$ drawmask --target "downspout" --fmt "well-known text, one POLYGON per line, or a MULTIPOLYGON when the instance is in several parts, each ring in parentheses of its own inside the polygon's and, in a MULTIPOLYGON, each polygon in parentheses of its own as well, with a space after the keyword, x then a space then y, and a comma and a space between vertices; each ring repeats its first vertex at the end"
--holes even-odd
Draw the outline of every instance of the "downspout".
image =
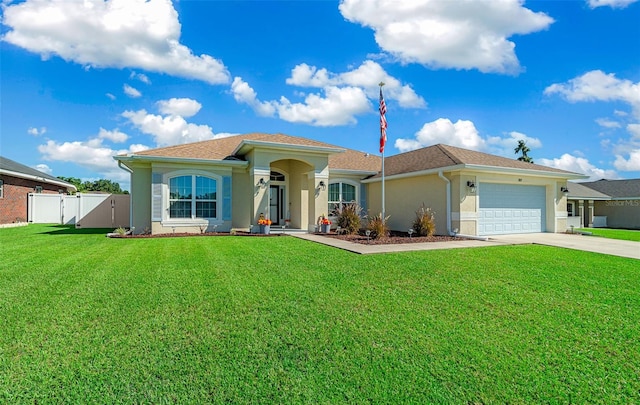
MULTIPOLYGON (((131 190, 130 193, 130 218, 129 229, 132 234, 134 230, 132 225, 133 217, 133 198, 131 190)), ((131 169, 126 166, 122 164, 122 161, 118 160, 118 167, 126 171, 130 174, 130 179, 133 172, 131 169)))
POLYGON ((449 180, 444 176, 442 171, 438 171, 438 175, 446 184, 446 219, 447 233, 451 236, 455 236, 451 230, 451 184, 449 180))

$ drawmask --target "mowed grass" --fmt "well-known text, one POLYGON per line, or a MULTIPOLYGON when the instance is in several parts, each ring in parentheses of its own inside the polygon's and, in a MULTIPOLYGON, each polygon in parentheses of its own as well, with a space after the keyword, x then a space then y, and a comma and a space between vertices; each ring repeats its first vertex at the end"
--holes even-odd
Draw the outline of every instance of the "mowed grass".
POLYGON ((87 229, 80 233, 65 227, 32 225, 22 228, 0 229, 0 403, 169 403, 345 403, 636 403, 640 401, 640 270, 638 260, 533 245, 460 249, 363 256, 289 237, 207 237, 136 239, 111 239, 87 229))
POLYGON ((583 228, 579 231, 591 232, 593 235, 607 238, 634 241, 640 241, 640 231, 636 230, 615 229, 601 228, 583 228))

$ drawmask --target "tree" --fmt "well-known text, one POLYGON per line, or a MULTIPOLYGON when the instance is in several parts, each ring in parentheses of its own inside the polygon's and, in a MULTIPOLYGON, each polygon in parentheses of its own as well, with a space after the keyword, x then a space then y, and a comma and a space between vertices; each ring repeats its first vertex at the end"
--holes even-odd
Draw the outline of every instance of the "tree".
POLYGON ((92 182, 88 181, 82 182, 79 178, 58 176, 58 178, 62 180, 72 184, 76 187, 78 192, 104 192, 114 194, 129 194, 129 192, 121 189, 119 183, 113 182, 111 180, 103 179, 97 180, 92 182))
POLYGON ((515 149, 515 154, 522 153, 522 154, 517 160, 526 162, 530 163, 534 163, 533 160, 528 154, 530 151, 530 147, 526 146, 526 142, 523 140, 518 140, 518 144, 516 148, 515 149))

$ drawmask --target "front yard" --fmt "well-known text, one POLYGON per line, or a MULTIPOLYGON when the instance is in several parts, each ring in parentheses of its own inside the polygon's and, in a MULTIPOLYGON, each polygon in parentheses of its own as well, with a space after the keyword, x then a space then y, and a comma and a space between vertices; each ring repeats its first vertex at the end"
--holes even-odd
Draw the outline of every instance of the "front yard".
POLYGON ((596 236, 609 238, 614 239, 619 239, 623 240, 636 241, 640 242, 640 231, 636 230, 615 229, 601 228, 583 228, 578 230, 580 231, 589 232, 596 236))
POLYGON ((640 399, 640 271, 637 260, 542 246, 507 246, 360 256, 291 237, 217 237, 126 239, 105 239, 106 230, 94 233, 58 226, 34 225, 0 230, 0 403, 94 402, 333 403, 340 402, 487 403, 637 403, 640 399))

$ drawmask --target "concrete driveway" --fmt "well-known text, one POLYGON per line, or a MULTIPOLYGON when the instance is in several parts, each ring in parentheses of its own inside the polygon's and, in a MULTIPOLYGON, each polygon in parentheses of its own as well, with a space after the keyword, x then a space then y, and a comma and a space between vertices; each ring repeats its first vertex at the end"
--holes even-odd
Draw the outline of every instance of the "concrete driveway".
POLYGON ((495 235, 490 237, 488 243, 492 242, 502 244, 538 244, 586 251, 606 254, 637 259, 640 259, 640 242, 636 242, 575 234, 551 233, 534 233, 531 234, 495 235))

